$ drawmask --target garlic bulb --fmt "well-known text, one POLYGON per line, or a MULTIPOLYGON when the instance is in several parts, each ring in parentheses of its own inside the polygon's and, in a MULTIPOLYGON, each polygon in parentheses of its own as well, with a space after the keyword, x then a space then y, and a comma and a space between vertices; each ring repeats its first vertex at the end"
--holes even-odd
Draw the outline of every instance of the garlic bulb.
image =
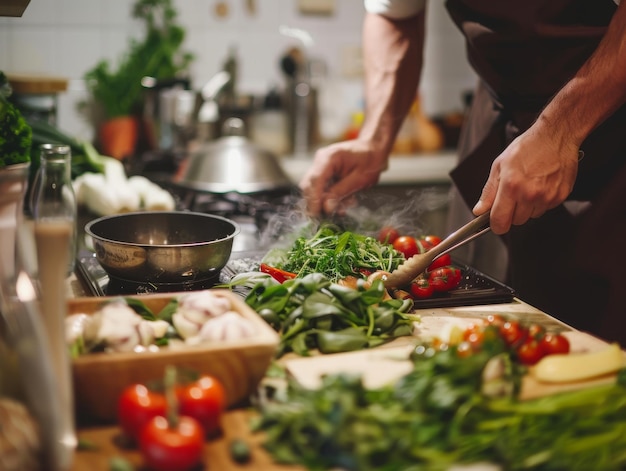
POLYGON ((107 303, 91 316, 84 314, 74 314, 66 318, 66 341, 71 347, 81 336, 87 349, 95 345, 104 345, 105 350, 109 351, 124 352, 135 350, 139 347, 151 346, 156 340, 165 336, 169 328, 169 323, 163 320, 145 320, 122 299, 107 303))
POLYGON ((99 328, 98 319, 90 315, 83 313, 78 313, 67 316, 65 320, 65 335, 67 343, 71 345, 72 344, 80 339, 82 340, 83 344, 87 345, 96 342, 97 334, 99 328))
POLYGON ((203 340, 217 341, 230 340, 238 340, 250 337, 255 334, 255 328, 252 322, 248 319, 233 311, 229 311, 219 316, 214 317, 205 322, 198 335, 203 340))
POLYGON ((202 325, 202 322, 196 322, 190 319, 183 313, 177 312, 172 315, 172 323, 175 328, 177 332, 183 339, 187 339, 193 337, 197 335, 202 325))
POLYGON ((190 318, 207 320, 206 318, 220 315, 232 309, 231 303, 229 299, 225 297, 216 294, 210 290, 202 290, 180 295, 179 302, 178 312, 184 312, 190 318))

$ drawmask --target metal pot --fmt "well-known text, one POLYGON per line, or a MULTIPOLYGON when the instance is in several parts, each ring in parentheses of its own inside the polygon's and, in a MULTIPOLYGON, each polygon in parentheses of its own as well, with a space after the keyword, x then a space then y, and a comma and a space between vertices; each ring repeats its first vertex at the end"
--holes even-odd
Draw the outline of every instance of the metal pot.
POLYGON ((187 189, 215 193, 227 193, 231 192, 252 193, 293 187, 293 184, 278 162, 274 154, 257 146, 244 136, 243 123, 240 118, 230 118, 225 124, 224 136, 211 142, 205 144, 183 162, 174 178, 174 184, 187 189))
POLYGON ((120 280, 140 283, 169 284, 193 283, 216 277, 228 261, 232 250, 233 240, 240 230, 239 226, 234 222, 222 217, 203 213, 180 211, 154 211, 118 214, 97 219, 86 224, 85 231, 92 239, 97 260, 110 277, 120 280))

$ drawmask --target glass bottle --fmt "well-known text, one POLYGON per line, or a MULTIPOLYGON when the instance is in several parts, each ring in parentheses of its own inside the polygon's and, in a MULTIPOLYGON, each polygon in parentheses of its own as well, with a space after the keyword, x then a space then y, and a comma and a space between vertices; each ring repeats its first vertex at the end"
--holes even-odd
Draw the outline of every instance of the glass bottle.
POLYGON ((59 449, 60 457, 65 463, 59 470, 69 469, 66 460, 70 460, 75 444, 75 435, 73 429, 73 396, 71 370, 71 362, 65 336, 65 320, 67 313, 67 288, 66 279, 73 270, 76 251, 76 234, 77 204, 71 181, 71 151, 69 145, 43 144, 41 148, 39 169, 34 180, 32 199, 33 228, 37 257, 37 275, 39 283, 39 303, 43 328, 50 350, 49 356, 57 385, 60 433, 59 438, 59 449))
POLYGON ((54 255, 49 253, 55 249, 51 246, 53 238, 66 238, 69 251, 66 256, 67 271, 66 276, 70 275, 74 269, 77 246, 77 203, 71 180, 71 149, 68 145, 48 144, 43 144, 41 148, 39 169, 35 178, 32 199, 32 211, 35 224, 35 235, 48 235, 49 243, 43 245, 42 249, 45 253, 38 254, 38 258, 54 255))

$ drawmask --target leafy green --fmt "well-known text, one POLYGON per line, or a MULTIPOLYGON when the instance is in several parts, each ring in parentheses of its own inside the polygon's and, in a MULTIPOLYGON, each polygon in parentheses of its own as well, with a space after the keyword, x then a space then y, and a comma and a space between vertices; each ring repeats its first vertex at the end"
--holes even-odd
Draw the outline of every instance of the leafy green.
POLYGON ((309 354, 310 350, 317 349, 323 353, 331 353, 354 350, 376 346, 400 336, 411 335, 414 318, 408 314, 413 305, 411 300, 383 299, 385 291, 381 280, 375 280, 369 288, 363 283, 359 283, 357 289, 345 287, 332 282, 321 273, 313 273, 300 278, 290 279, 281 284, 270 277, 263 277, 246 296, 246 303, 255 310, 279 332, 281 339, 278 356, 291 351, 303 356, 309 354))
POLYGON ((30 161, 30 151, 32 143, 32 130, 17 107, 7 99, 11 93, 11 88, 6 76, 3 72, 0 71, 0 168, 21 163, 26 163, 30 161))
MULTIPOLYGON (((260 417, 253 426, 264 433, 264 445, 277 462, 303 465, 310 470, 323 470, 338 467, 348 470, 446 470, 454 464, 493 462, 508 470, 602 471, 626 469, 626 388, 620 384, 598 386, 521 402, 513 395, 494 399, 481 394, 481 373, 493 354, 487 352, 462 359, 453 348, 448 350, 414 355, 414 370, 394 384, 376 389, 366 389, 360 378, 344 374, 326 376, 320 389, 308 389, 290 381, 286 394, 261 406, 260 417)), ((522 371, 513 369, 510 373, 512 381, 518 382, 522 371)))
POLYGON ((327 223, 322 225, 312 237, 298 237, 282 259, 275 266, 283 270, 293 273, 300 277, 313 273, 321 273, 331 281, 335 281, 350 276, 363 277, 361 270, 374 271, 380 270, 391 272, 406 260, 403 255, 388 244, 382 244, 372 237, 342 230, 337 226, 327 223))

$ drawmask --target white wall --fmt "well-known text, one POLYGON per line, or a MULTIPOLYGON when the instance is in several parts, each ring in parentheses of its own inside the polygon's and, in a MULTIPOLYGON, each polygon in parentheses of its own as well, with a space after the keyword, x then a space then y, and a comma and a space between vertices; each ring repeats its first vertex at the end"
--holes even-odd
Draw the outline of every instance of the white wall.
MULTIPOLYGON (((358 77, 346 77, 344 66, 359 48, 363 10, 360 0, 336 0, 333 16, 304 16, 299 12, 297 0, 256 0, 257 12, 253 17, 245 9, 246 1, 224 1, 230 8, 227 18, 219 18, 213 13, 218 0, 175 0, 180 22, 187 30, 186 47, 197 56, 192 71, 193 87, 198 88, 211 76, 219 70, 230 45, 236 45, 240 62, 240 91, 246 93, 264 93, 272 84, 283 85, 278 60, 288 47, 295 44, 294 40, 279 34, 279 25, 286 25, 307 30, 315 41, 309 56, 325 60, 328 67, 328 95, 333 97, 333 107, 324 115, 336 125, 360 104, 361 82, 358 77)), ((90 125, 76 110, 77 105, 85 96, 82 78, 84 73, 104 57, 115 61, 126 49, 129 37, 142 35, 129 12, 135 0, 32 0, 21 18, 0 18, 0 70, 9 73, 28 73, 67 77, 69 81, 69 90, 59 96, 59 125, 63 129, 85 139, 91 138, 93 131, 90 125)), ((431 1, 428 19, 428 38, 421 93, 425 111, 430 115, 462 108, 461 96, 463 91, 473 87, 474 77, 465 60, 462 39, 445 12, 440 0, 431 1)))

